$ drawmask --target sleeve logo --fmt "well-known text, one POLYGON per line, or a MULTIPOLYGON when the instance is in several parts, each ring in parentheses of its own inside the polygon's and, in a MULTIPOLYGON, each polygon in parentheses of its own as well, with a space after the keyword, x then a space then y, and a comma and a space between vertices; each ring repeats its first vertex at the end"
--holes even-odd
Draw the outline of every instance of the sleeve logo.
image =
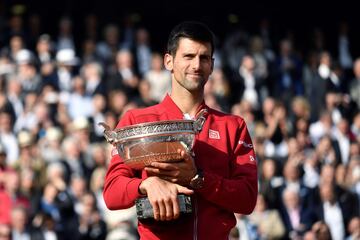
POLYGON ((239 143, 241 145, 242 145, 247 148, 253 148, 253 144, 244 142, 245 141, 239 140, 238 144, 239 143))

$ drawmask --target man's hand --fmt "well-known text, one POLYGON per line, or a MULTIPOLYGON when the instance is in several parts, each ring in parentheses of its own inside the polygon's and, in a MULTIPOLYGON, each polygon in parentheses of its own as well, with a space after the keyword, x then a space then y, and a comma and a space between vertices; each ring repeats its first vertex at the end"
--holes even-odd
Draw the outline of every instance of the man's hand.
POLYGON ((178 149, 179 154, 180 153, 184 160, 180 162, 173 163, 153 162, 152 161, 151 165, 145 168, 149 176, 157 176, 165 180, 182 185, 183 186, 188 186, 191 180, 197 173, 197 169, 195 165, 193 157, 187 152, 183 150, 178 149))
POLYGON ((139 189, 140 193, 146 194, 153 208, 154 218, 156 220, 167 221, 179 218, 180 211, 179 204, 177 198, 178 193, 182 193, 188 195, 192 194, 193 191, 185 187, 167 181, 155 176, 151 176, 146 179, 140 184, 139 189))

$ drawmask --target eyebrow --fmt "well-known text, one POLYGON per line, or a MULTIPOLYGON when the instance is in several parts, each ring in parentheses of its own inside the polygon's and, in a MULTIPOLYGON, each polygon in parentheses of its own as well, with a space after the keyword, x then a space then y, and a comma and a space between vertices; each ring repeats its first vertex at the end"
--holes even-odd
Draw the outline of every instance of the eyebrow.
MULTIPOLYGON (((186 52, 188 53, 183 53, 182 56, 184 57, 188 57, 186 56, 190 57, 193 57, 197 55, 196 53, 186 52)), ((200 58, 205 59, 203 58, 210 59, 211 59, 211 55, 209 54, 203 53, 205 54, 200 54, 200 58)))

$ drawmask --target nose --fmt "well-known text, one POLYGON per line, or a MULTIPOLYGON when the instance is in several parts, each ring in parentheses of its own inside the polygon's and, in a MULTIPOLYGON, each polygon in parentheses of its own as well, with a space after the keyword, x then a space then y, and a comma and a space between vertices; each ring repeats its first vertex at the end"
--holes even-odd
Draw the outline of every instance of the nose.
POLYGON ((201 65, 200 61, 200 57, 195 57, 194 59, 193 57, 192 63, 192 67, 195 71, 196 70, 200 69, 200 65, 201 65))

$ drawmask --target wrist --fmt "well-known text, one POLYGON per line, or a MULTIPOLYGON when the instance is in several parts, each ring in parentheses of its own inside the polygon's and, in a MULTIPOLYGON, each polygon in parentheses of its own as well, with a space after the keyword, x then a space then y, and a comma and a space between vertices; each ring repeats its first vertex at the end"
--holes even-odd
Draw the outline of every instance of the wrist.
POLYGON ((138 189, 138 193, 141 195, 146 195, 147 194, 146 189, 144 186, 144 181, 142 181, 139 186, 138 189))

